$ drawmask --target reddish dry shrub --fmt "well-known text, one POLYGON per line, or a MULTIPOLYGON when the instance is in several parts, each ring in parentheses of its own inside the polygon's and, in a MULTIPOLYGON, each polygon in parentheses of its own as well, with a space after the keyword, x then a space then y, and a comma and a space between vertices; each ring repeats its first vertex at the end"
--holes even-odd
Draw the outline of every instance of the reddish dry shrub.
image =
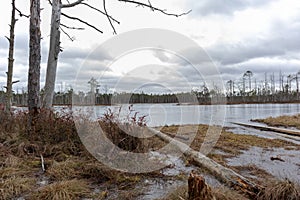
POLYGON ((105 133, 108 139, 109 139, 117 146, 122 149, 126 151, 138 152, 142 152, 145 150, 144 139, 134 136, 127 133, 143 134, 143 129, 141 128, 146 126, 146 115, 138 116, 138 112, 134 112, 132 104, 128 108, 128 112, 127 116, 123 119, 120 118, 120 115, 122 107, 120 107, 118 111, 114 112, 109 108, 106 113, 100 118, 99 122, 102 129, 105 133))

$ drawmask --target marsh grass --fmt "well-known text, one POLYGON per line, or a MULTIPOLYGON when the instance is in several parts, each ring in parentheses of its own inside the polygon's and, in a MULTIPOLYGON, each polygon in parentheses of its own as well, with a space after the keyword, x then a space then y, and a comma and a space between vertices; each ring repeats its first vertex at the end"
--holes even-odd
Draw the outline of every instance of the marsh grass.
POLYGON ((82 198, 91 195, 91 191, 86 181, 73 179, 74 180, 69 180, 56 182, 46 186, 40 188, 30 196, 30 199, 37 200, 43 199, 44 200, 74 200, 82 198))
POLYGON ((37 181, 33 178, 22 177, 16 176, 12 176, 5 178, 3 178, 0 182, 0 199, 3 200, 13 199, 18 197, 25 192, 27 192, 34 188, 35 186, 35 181, 37 181))
MULTIPOLYGON (((213 196, 215 196, 217 200, 247 200, 249 199, 236 191, 226 187, 222 186, 218 187, 211 187, 212 192, 213 196)), ((169 192, 166 196, 166 197, 158 199, 156 200, 188 200, 188 189, 187 185, 183 185, 183 186, 178 187, 172 191, 169 192)))
MULTIPOLYGON (((89 154, 81 142, 76 130, 72 115, 63 111, 60 114, 42 110, 39 116, 36 120, 36 125, 34 129, 28 129, 28 113, 22 112, 12 115, 6 115, 0 112, 0 190, 0 199, 13 199, 21 196, 27 199, 76 199, 84 197, 98 199, 104 199, 109 195, 109 191, 105 190, 96 194, 92 193, 92 189, 99 185, 104 185, 108 188, 113 185, 116 188, 117 198, 122 199, 133 199, 137 197, 141 191, 135 190, 135 186, 140 183, 147 177, 164 179, 164 175, 159 171, 143 174, 129 174, 110 169, 99 162, 89 154), (42 186, 37 183, 41 175, 49 179, 50 184, 42 186), (41 154, 45 160, 46 173, 43 173, 41 169, 41 154)), ((126 150, 134 152, 143 152, 158 149, 166 144, 156 137, 146 138, 130 138, 126 133, 126 127, 131 131, 138 130, 139 127, 145 126, 145 119, 134 113, 124 121, 118 121, 118 115, 110 113, 99 120, 99 122, 106 134, 111 139, 113 143, 126 150)), ((220 163, 226 165, 226 158, 238 155, 242 150, 246 150, 252 146, 265 147, 291 147, 290 143, 279 140, 262 139, 254 136, 240 135, 231 133, 223 130, 222 134, 216 145, 216 149, 227 153, 225 154, 210 154, 209 156, 220 163)), ((206 125, 200 125, 195 140, 190 147, 198 151, 203 141, 208 127, 206 125)), ((176 199, 180 196, 184 197, 185 191, 184 187, 171 192, 170 199, 176 199)), ((161 130, 171 133, 176 133, 180 126, 165 126, 161 130)), ((221 195, 223 199, 230 199, 230 192, 222 189, 215 194, 221 195), (226 197, 222 196, 223 192, 226 197)), ((258 171, 254 169, 248 169, 254 173, 258 171)), ((186 126, 187 133, 190 127, 186 126)), ((295 149, 300 149, 298 145, 295 149)))
POLYGON ((265 188, 258 196, 258 200, 284 200, 282 199, 291 200, 299 200, 300 196, 300 186, 288 180, 278 181, 274 180, 273 182, 269 182, 269 183, 265 188))
POLYGON ((288 115, 276 117, 269 117, 265 119, 254 119, 250 121, 252 121, 262 123, 264 123, 270 126, 282 127, 289 128, 287 127, 292 127, 296 128, 300 130, 300 114, 298 114, 296 115, 290 116, 288 115))

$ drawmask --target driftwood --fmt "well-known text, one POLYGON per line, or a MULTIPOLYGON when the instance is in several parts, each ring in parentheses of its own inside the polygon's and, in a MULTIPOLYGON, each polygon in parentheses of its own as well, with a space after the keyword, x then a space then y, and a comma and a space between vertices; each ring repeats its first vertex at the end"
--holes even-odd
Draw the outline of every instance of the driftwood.
POLYGON ((244 177, 240 175, 232 170, 221 165, 207 157, 201 153, 193 150, 187 145, 177 140, 172 138, 161 132, 152 128, 149 128, 150 131, 161 139, 176 147, 186 156, 192 158, 198 166, 208 169, 207 170, 222 182, 230 187, 243 192, 250 197, 255 198, 260 191, 261 191, 262 187, 253 183, 244 177))
POLYGON ((172 134, 174 133, 164 132, 164 134, 168 134, 166 135, 177 138, 188 141, 189 139, 189 138, 184 136, 178 135, 172 134))
POLYGON ((234 122, 233 124, 239 125, 241 126, 253 128, 264 131, 271 131, 287 135, 296 136, 300 137, 300 131, 287 129, 274 127, 267 126, 263 126, 251 124, 240 123, 236 123, 234 122))
POLYGON ((192 171, 188 179, 188 200, 216 200, 215 196, 214 196, 210 187, 210 186, 205 183, 205 179, 202 177, 196 174, 192 171))

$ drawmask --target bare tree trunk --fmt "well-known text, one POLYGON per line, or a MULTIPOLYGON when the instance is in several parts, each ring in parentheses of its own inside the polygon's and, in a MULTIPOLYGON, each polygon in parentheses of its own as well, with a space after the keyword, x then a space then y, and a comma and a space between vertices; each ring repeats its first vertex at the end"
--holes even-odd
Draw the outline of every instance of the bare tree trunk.
POLYGON ((28 84, 28 108, 30 113, 34 115, 39 112, 40 103, 39 99, 40 83, 40 73, 41 49, 40 42, 41 38, 40 25, 40 0, 31 0, 30 9, 30 33, 29 56, 29 61, 28 84))
POLYGON ((8 66, 7 77, 6 96, 6 102, 5 111, 10 113, 11 107, 12 91, 12 87, 13 83, 12 80, 13 72, 14 54, 14 39, 15 35, 14 34, 15 24, 17 20, 15 18, 15 10, 16 12, 15 4, 15 0, 12 0, 12 12, 10 28, 10 36, 11 37, 7 38, 9 42, 9 49, 8 66))
POLYGON ((53 0, 52 3, 52 11, 51 26, 50 41, 50 45, 48 59, 46 77, 45 90, 45 94, 43 99, 42 106, 45 108, 51 108, 53 103, 53 98, 55 86, 56 74, 58 60, 58 56, 60 51, 60 32, 59 27, 60 29, 61 8, 61 0, 53 0))

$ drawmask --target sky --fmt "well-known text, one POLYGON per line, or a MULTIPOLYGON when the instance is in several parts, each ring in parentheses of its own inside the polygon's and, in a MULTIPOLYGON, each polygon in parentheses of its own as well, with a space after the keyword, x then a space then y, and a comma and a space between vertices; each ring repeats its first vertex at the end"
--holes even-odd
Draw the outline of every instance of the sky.
MULTIPOLYGON (((179 17, 167 16, 157 12, 152 12, 149 8, 137 7, 128 3, 111 0, 106 3, 108 13, 120 22, 120 24, 114 24, 118 35, 114 35, 109 23, 106 17, 84 5, 80 5, 73 8, 64 8, 62 12, 82 19, 92 24, 104 32, 102 34, 78 22, 62 17, 61 23, 68 26, 82 27, 86 30, 71 30, 63 28, 75 40, 71 41, 65 34, 61 33, 61 45, 62 51, 59 56, 56 84, 56 91, 64 91, 72 87, 80 86, 78 90, 88 90, 88 80, 93 76, 98 82, 100 91, 119 92, 131 92, 135 91, 152 93, 189 91, 193 88, 201 87, 205 81, 222 86, 229 80, 240 82, 243 75, 246 71, 253 71, 253 76, 258 82, 263 81, 266 73, 268 78, 274 72, 276 81, 278 81, 280 71, 286 76, 290 74, 296 74, 300 69, 300 5, 298 0, 232 0, 228 1, 220 0, 151 0, 152 5, 164 9, 171 13, 181 13, 193 10, 189 14, 179 17), (127 32, 145 28, 164 29, 182 35, 196 44, 204 50, 200 55, 192 49, 180 49, 176 52, 157 46, 151 49, 133 49, 117 57, 112 52, 102 48, 103 44, 112 43, 127 32), (215 75, 209 75, 205 73, 215 67, 215 75), (190 65, 193 63, 200 64, 200 74, 197 67, 190 65), (210 64, 206 63, 207 58, 211 59, 210 64), (180 55, 185 55, 186 60, 180 55)), ((29 43, 28 42, 29 28, 28 19, 19 17, 16 26, 15 62, 13 80, 21 80, 13 86, 16 91, 26 90, 27 84, 29 43)), ((8 43, 5 37, 9 35, 9 27, 11 12, 10 1, 1 1, 0 6, 1 19, 0 24, 0 90, 3 90, 6 80, 8 49, 8 43)), ((44 85, 49 43, 51 8, 47 0, 41 0, 42 9, 41 18, 42 45, 41 82, 41 89, 44 85)), ((29 14, 29 1, 16 0, 16 6, 25 14, 29 14)), ((103 11, 102 0, 89 0, 85 2, 103 11)), ((119 42, 113 48, 120 49, 125 48, 127 43, 119 42)), ((138 39, 148 40, 152 36, 146 35, 138 39)), ((181 41, 174 39, 174 44, 180 44, 181 41)), ((67 4, 66 0, 61 1, 67 4)), ((135 38, 131 39, 134 43, 135 38)))

